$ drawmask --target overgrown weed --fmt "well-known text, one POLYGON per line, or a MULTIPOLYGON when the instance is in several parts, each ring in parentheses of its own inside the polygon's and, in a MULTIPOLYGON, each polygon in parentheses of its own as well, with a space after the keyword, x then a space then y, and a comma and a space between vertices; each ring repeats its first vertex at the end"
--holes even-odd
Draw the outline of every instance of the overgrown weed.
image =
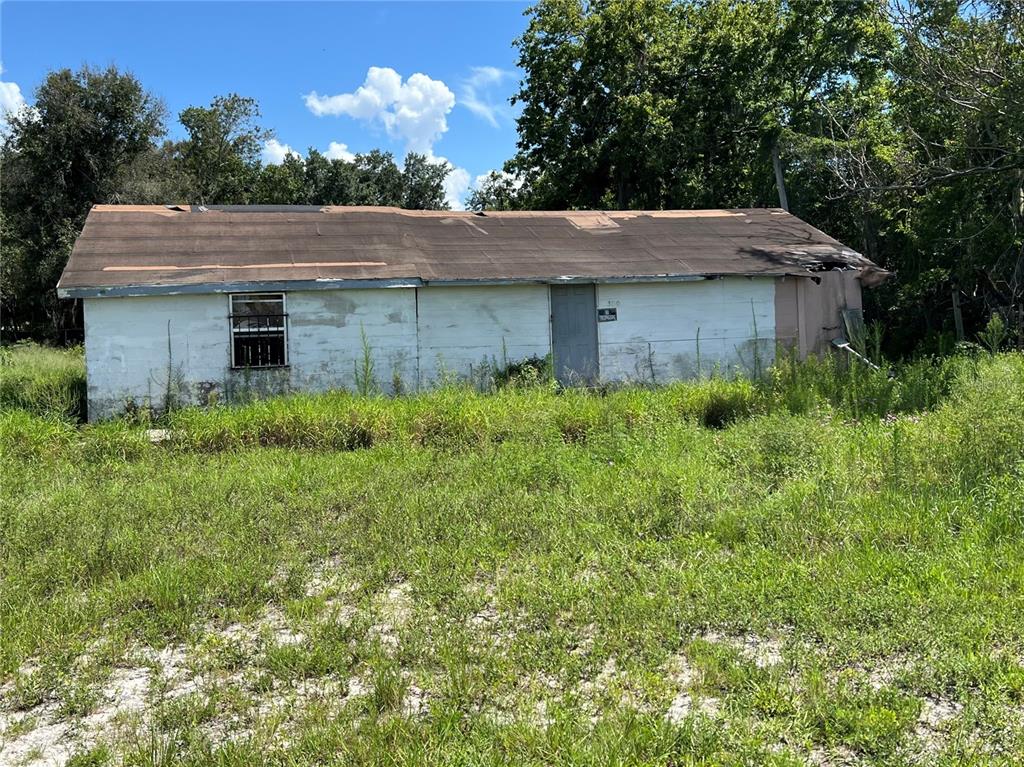
POLYGON ((151 696, 133 737, 83 747, 81 760, 293 763, 387 754, 406 760, 541 763, 695 762, 802 763, 823 752, 875 764, 898 763, 909 752, 939 764, 1015 764, 1024 756, 1018 721, 1024 694, 1024 625, 1019 605, 1024 467, 1024 355, 980 353, 896 367, 895 376, 824 361, 779 368, 762 382, 726 378, 597 392, 514 385, 484 395, 459 386, 414 396, 298 395, 239 406, 179 410, 159 421, 171 438, 153 444, 144 425, 123 421, 81 426, 17 409, 0 412, 0 683, 0 710, 79 719, 108 700, 101 671, 130 661, 132 648, 178 647, 200 668, 207 685, 191 696, 171 697, 175 681, 151 696))
POLYGON ((59 349, 32 343, 19 343, 11 346, 0 347, 0 410, 21 409, 42 416, 79 420, 85 418, 86 376, 82 347, 59 349))

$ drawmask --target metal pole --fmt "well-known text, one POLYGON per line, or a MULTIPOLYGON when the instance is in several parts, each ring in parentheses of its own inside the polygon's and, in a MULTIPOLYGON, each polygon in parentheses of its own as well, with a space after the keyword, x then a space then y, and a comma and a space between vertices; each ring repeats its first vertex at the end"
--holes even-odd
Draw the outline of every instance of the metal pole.
POLYGON ((788 200, 781 161, 777 142, 772 145, 772 159, 779 199, 780 207, 787 212, 790 210, 788 200))

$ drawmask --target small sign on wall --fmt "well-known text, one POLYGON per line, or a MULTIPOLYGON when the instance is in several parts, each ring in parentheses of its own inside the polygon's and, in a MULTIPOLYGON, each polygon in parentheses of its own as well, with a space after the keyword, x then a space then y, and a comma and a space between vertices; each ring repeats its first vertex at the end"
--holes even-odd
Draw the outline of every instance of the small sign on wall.
POLYGON ((599 308, 597 311, 598 321, 601 322, 617 321, 617 308, 599 308))

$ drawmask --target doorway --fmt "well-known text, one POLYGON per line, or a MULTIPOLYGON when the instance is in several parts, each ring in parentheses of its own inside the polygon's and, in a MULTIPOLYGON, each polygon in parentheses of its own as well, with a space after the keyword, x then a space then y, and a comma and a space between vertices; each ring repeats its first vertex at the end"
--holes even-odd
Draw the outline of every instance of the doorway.
POLYGON ((552 285, 550 289, 553 363, 555 376, 562 385, 594 384, 599 373, 596 304, 595 284, 574 284, 570 285, 552 285))

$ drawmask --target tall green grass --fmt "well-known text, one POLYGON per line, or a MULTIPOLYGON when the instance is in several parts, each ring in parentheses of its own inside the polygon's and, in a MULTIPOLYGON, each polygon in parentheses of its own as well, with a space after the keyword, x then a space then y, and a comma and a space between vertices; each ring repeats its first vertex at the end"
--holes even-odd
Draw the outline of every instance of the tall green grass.
POLYGON ((82 348, 57 349, 32 343, 21 343, 11 346, 0 347, 0 410, 22 409, 37 415, 75 420, 84 419, 86 412, 86 373, 82 348))
POLYGON ((832 354, 800 360, 789 354, 781 354, 767 374, 767 387, 773 404, 780 405, 793 413, 806 413, 826 405, 850 417, 883 417, 889 414, 910 413, 932 409, 947 396, 958 377, 971 376, 976 369, 980 355, 968 353, 949 357, 926 357, 873 369, 857 361, 844 359, 832 354))
MULTIPOLYGON (((481 416, 558 389, 543 371, 544 360, 527 360, 481 391, 472 384, 449 384, 436 393, 406 396, 383 412, 376 394, 363 386, 355 397, 340 391, 323 395, 299 395, 244 403, 227 412, 222 405, 208 421, 210 448, 231 443, 320 447, 366 447, 396 431, 414 431, 422 441, 461 438, 447 432, 460 429, 459 419, 481 416), (498 397, 494 404, 484 404, 481 395, 498 397)), ((680 382, 655 388, 678 414, 712 428, 720 428, 736 420, 782 407, 793 413, 808 413, 825 406, 852 418, 924 411, 934 407, 949 393, 954 379, 976 367, 978 354, 941 358, 925 358, 877 370, 832 355, 800 361, 788 353, 780 353, 774 365, 757 380, 715 374, 696 382, 680 382)), ((84 420, 86 388, 82 348, 56 349, 29 343, 0 348, 0 410, 22 409, 33 414, 77 420, 84 420)), ((590 398, 611 396, 613 401, 645 398, 637 392, 653 387, 614 384, 589 392, 562 392, 567 402, 576 402, 583 411, 590 398)), ((204 418, 187 408, 184 414, 147 414, 156 425, 187 422, 198 428, 204 418)), ((501 414, 491 415, 486 420, 502 422, 501 414)), ((573 424, 566 422, 566 431, 573 432, 573 424)), ((659 398, 646 397, 649 406, 659 398)), ((516 428, 510 422, 499 428, 516 428)))
MULTIPOLYGON (((430 446, 464 447, 558 433, 568 442, 583 442, 594 431, 642 429, 648 423, 679 419, 717 430, 752 416, 784 410, 795 415, 827 410, 848 418, 880 417, 931 410, 949 395, 956 380, 975 376, 980 355, 922 359, 877 371, 830 355, 803 361, 782 353, 761 380, 716 375, 696 381, 677 382, 659 387, 618 385, 592 390, 559 390, 547 377, 516 375, 496 390, 481 392, 471 384, 450 384, 434 391, 388 399, 373 393, 300 394, 201 409, 187 408, 145 419, 150 425, 170 427, 175 445, 188 449, 214 451, 260 446, 345 450, 365 448, 395 439, 430 446)), ((85 374, 80 349, 59 350, 29 344, 5 348, 0 356, 0 410, 21 410, 38 415, 78 420, 85 414, 85 374)))
POLYGON ((547 439, 554 434, 568 443, 585 443, 591 434, 642 432, 653 424, 688 422, 716 430, 755 416, 782 411, 799 416, 826 411, 848 419, 874 418, 929 411, 949 396, 956 381, 967 382, 977 375, 979 357, 924 359, 889 370, 873 370, 859 364, 850 366, 833 357, 800 361, 783 355, 762 380, 716 377, 652 387, 623 386, 597 390, 553 388, 549 383, 510 386, 485 394, 470 386, 449 385, 439 390, 392 399, 339 392, 317 395, 304 394, 211 409, 186 408, 167 415, 161 422, 171 430, 173 444, 189 449, 213 451, 261 445, 313 449, 359 449, 394 440, 426 446, 471 448, 512 439, 547 439))

